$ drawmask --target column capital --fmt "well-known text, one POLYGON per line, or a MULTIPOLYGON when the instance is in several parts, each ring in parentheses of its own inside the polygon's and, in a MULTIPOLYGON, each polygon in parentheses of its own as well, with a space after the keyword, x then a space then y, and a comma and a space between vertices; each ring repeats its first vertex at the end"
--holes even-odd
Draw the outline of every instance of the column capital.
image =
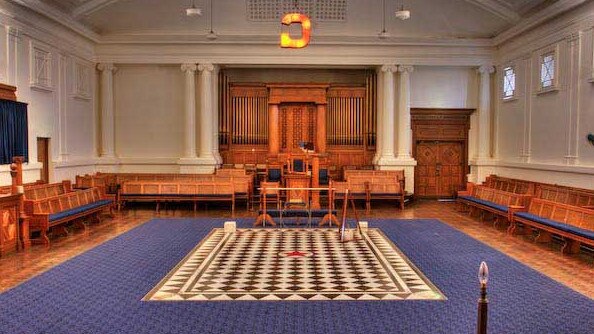
POLYGON ((414 71, 414 67, 411 65, 399 65, 398 68, 398 72, 405 73, 412 73, 414 71))
POLYGON ((97 64, 97 69, 102 72, 110 72, 114 73, 117 71, 117 67, 115 67, 113 63, 101 63, 97 64))
POLYGON ((491 74, 495 72, 495 67, 491 65, 483 65, 478 68, 478 72, 481 74, 491 74))
POLYGON ((198 65, 198 70, 202 72, 206 71, 209 72, 213 72, 214 70, 214 65, 211 63, 202 63, 198 65))
POLYGON ((397 65, 391 64, 386 64, 382 66, 381 69, 382 72, 392 72, 390 73, 396 72, 398 68, 397 65))
POLYGON ((193 63, 185 63, 181 65, 181 70, 184 72, 195 72, 197 69, 197 65, 193 63))

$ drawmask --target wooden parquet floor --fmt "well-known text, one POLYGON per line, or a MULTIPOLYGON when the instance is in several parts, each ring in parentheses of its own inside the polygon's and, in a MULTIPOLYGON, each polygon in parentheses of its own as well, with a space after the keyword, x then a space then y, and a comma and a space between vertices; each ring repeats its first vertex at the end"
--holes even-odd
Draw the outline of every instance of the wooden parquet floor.
MULTIPOLYGON (((555 280, 589 297, 594 299, 594 254, 582 252, 578 255, 567 256, 560 253, 560 244, 555 243, 543 244, 534 243, 529 236, 508 236, 503 226, 495 227, 490 223, 482 222, 458 211, 454 203, 431 201, 418 201, 408 205, 403 212, 388 203, 374 203, 371 214, 367 218, 437 218, 472 237, 504 253, 555 280)), ((231 218, 227 207, 202 209, 195 213, 187 207, 175 210, 166 210, 156 214, 152 205, 144 205, 118 213, 114 219, 105 219, 101 224, 91 224, 87 230, 74 230, 67 236, 53 236, 51 247, 36 245, 27 250, 0 257, 0 292, 7 290, 57 265, 154 218, 185 217, 216 217, 231 218)), ((240 208, 235 215, 239 217, 255 217, 255 213, 240 208)))

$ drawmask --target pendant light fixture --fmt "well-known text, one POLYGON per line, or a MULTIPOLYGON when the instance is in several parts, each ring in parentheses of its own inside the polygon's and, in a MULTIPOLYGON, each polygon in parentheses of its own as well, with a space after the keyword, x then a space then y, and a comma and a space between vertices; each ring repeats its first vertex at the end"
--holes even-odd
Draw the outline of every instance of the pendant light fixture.
POLYGON ((386 7, 385 0, 382 0, 382 30, 378 35, 379 38, 382 39, 388 38, 389 36, 388 32, 386 30, 386 24, 385 20, 386 16, 385 11, 386 7))
POLYGON ((210 40, 214 40, 218 38, 217 34, 213 32, 213 0, 209 0, 209 4, 210 8, 209 13, 209 25, 210 29, 208 34, 206 36, 207 39, 210 40))
POLYGON ((192 16, 200 16, 202 15, 202 11, 201 9, 196 7, 194 1, 195 0, 191 0, 190 7, 186 9, 186 15, 191 17, 192 16))

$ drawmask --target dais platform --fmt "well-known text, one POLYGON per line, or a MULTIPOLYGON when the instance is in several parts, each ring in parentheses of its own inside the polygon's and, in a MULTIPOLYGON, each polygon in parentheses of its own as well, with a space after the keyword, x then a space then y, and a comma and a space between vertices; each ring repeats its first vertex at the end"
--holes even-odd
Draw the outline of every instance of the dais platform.
POLYGON ((442 300, 446 298, 406 257, 378 228, 370 228, 358 240, 341 243, 337 229, 319 228, 260 229, 256 228, 239 229, 234 233, 227 233, 221 228, 215 228, 143 299, 149 301, 225 301, 258 300, 267 301, 292 300, 442 300))

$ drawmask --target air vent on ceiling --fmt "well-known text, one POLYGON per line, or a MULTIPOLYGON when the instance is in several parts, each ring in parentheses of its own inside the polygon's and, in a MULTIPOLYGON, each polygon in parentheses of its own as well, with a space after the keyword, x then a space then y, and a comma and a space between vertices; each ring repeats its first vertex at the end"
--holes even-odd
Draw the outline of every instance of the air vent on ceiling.
POLYGON ((331 21, 340 22, 346 20, 347 0, 300 0, 296 1, 292 0, 246 0, 247 14, 247 19, 251 21, 278 21, 284 13, 293 12, 298 12, 306 14, 315 21, 331 21))

